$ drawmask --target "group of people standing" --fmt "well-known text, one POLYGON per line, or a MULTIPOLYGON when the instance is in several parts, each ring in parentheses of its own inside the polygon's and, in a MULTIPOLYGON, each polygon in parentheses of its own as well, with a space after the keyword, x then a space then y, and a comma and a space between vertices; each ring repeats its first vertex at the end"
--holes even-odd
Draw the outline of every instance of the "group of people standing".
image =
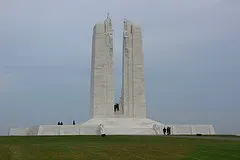
POLYGON ((171 128, 169 127, 165 128, 164 126, 163 131, 163 132, 165 136, 167 132, 167 135, 170 135, 171 133, 171 128))

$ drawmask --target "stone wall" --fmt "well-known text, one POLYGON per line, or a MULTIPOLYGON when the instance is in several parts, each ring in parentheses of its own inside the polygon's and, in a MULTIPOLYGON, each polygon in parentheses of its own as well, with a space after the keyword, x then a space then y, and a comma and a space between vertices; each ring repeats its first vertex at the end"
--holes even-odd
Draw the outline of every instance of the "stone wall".
MULTIPOLYGON (((147 120, 141 119, 136 120, 138 121, 128 120, 124 120, 119 122, 115 121, 105 123, 103 125, 105 129, 105 133, 108 135, 154 135, 158 134, 159 135, 163 135, 163 131, 162 129, 167 127, 171 127, 171 135, 197 135, 195 134, 211 135, 216 134, 212 125, 166 125, 153 121, 146 119, 147 120), (153 125, 157 125, 158 131, 157 133, 153 125), (128 124, 124 125, 125 121, 129 121, 128 124)), ((14 128, 10 129, 9 134, 11 136, 44 135, 100 135, 99 125, 103 122, 97 121, 100 123, 96 124, 74 125, 40 125, 39 127, 35 127, 29 128, 14 128), (36 132, 36 128, 39 130, 36 132)))
POLYGON ((27 136, 29 132, 29 128, 10 128, 9 131, 9 135, 12 136, 27 136))

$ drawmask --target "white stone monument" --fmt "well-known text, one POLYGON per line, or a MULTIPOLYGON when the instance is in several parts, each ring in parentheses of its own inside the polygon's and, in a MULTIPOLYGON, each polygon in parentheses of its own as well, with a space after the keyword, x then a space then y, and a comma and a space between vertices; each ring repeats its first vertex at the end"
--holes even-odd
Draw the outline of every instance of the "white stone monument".
POLYGON ((137 118, 146 118, 146 108, 145 91, 144 72, 143 49, 142 45, 142 41, 141 28, 127 20, 124 20, 123 41, 123 67, 122 90, 122 94, 120 98, 119 108, 119 112, 122 114, 116 114, 118 115, 122 115, 122 117, 137 118))
POLYGON ((146 118, 146 102, 145 93, 144 70, 144 66, 143 49, 141 29, 138 25, 134 24, 127 20, 124 20, 123 33, 123 50, 122 91, 119 103, 116 109, 114 103, 114 90, 113 67, 113 33, 111 20, 108 15, 106 20, 102 23, 98 23, 93 27, 92 48, 91 73, 90 100, 90 111, 91 119, 82 124, 70 125, 43 125, 27 128, 11 128, 8 135, 80 135, 99 135, 103 134, 110 135, 163 135, 163 128, 171 127, 171 134, 175 135, 210 134, 216 134, 212 125, 166 125, 156 121, 146 118))
POLYGON ((97 23, 94 27, 93 31, 92 44, 92 50, 91 71, 91 75, 90 98, 90 108, 91 118, 105 118, 113 116, 114 96, 114 90, 113 67, 113 48, 112 27, 111 20, 108 16, 104 23, 97 23))

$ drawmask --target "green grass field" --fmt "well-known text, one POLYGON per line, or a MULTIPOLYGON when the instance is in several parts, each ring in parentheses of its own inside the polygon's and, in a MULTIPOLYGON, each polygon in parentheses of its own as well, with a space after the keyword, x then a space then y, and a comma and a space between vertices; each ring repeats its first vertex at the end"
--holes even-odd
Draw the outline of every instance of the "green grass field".
POLYGON ((201 139, 172 137, 154 136, 108 136, 104 137, 96 136, 56 136, 52 137, 0 137, 0 160, 134 160, 138 159, 143 160, 156 160, 160 159, 173 160, 177 159, 194 160, 194 159, 199 160, 240 160, 240 141, 220 140, 201 139))

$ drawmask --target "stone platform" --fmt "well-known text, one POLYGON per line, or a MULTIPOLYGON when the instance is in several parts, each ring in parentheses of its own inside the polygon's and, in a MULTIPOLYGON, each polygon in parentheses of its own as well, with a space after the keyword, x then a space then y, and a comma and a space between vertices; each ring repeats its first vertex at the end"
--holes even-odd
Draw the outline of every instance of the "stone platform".
POLYGON ((70 125, 43 125, 27 128, 12 128, 8 131, 10 136, 25 136, 58 135, 99 135, 103 134, 110 135, 163 135, 163 127, 171 127, 171 135, 194 135, 198 134, 209 135, 216 134, 212 125, 166 125, 156 121, 149 119, 145 118, 141 119, 135 118, 93 118, 82 124, 70 125))

